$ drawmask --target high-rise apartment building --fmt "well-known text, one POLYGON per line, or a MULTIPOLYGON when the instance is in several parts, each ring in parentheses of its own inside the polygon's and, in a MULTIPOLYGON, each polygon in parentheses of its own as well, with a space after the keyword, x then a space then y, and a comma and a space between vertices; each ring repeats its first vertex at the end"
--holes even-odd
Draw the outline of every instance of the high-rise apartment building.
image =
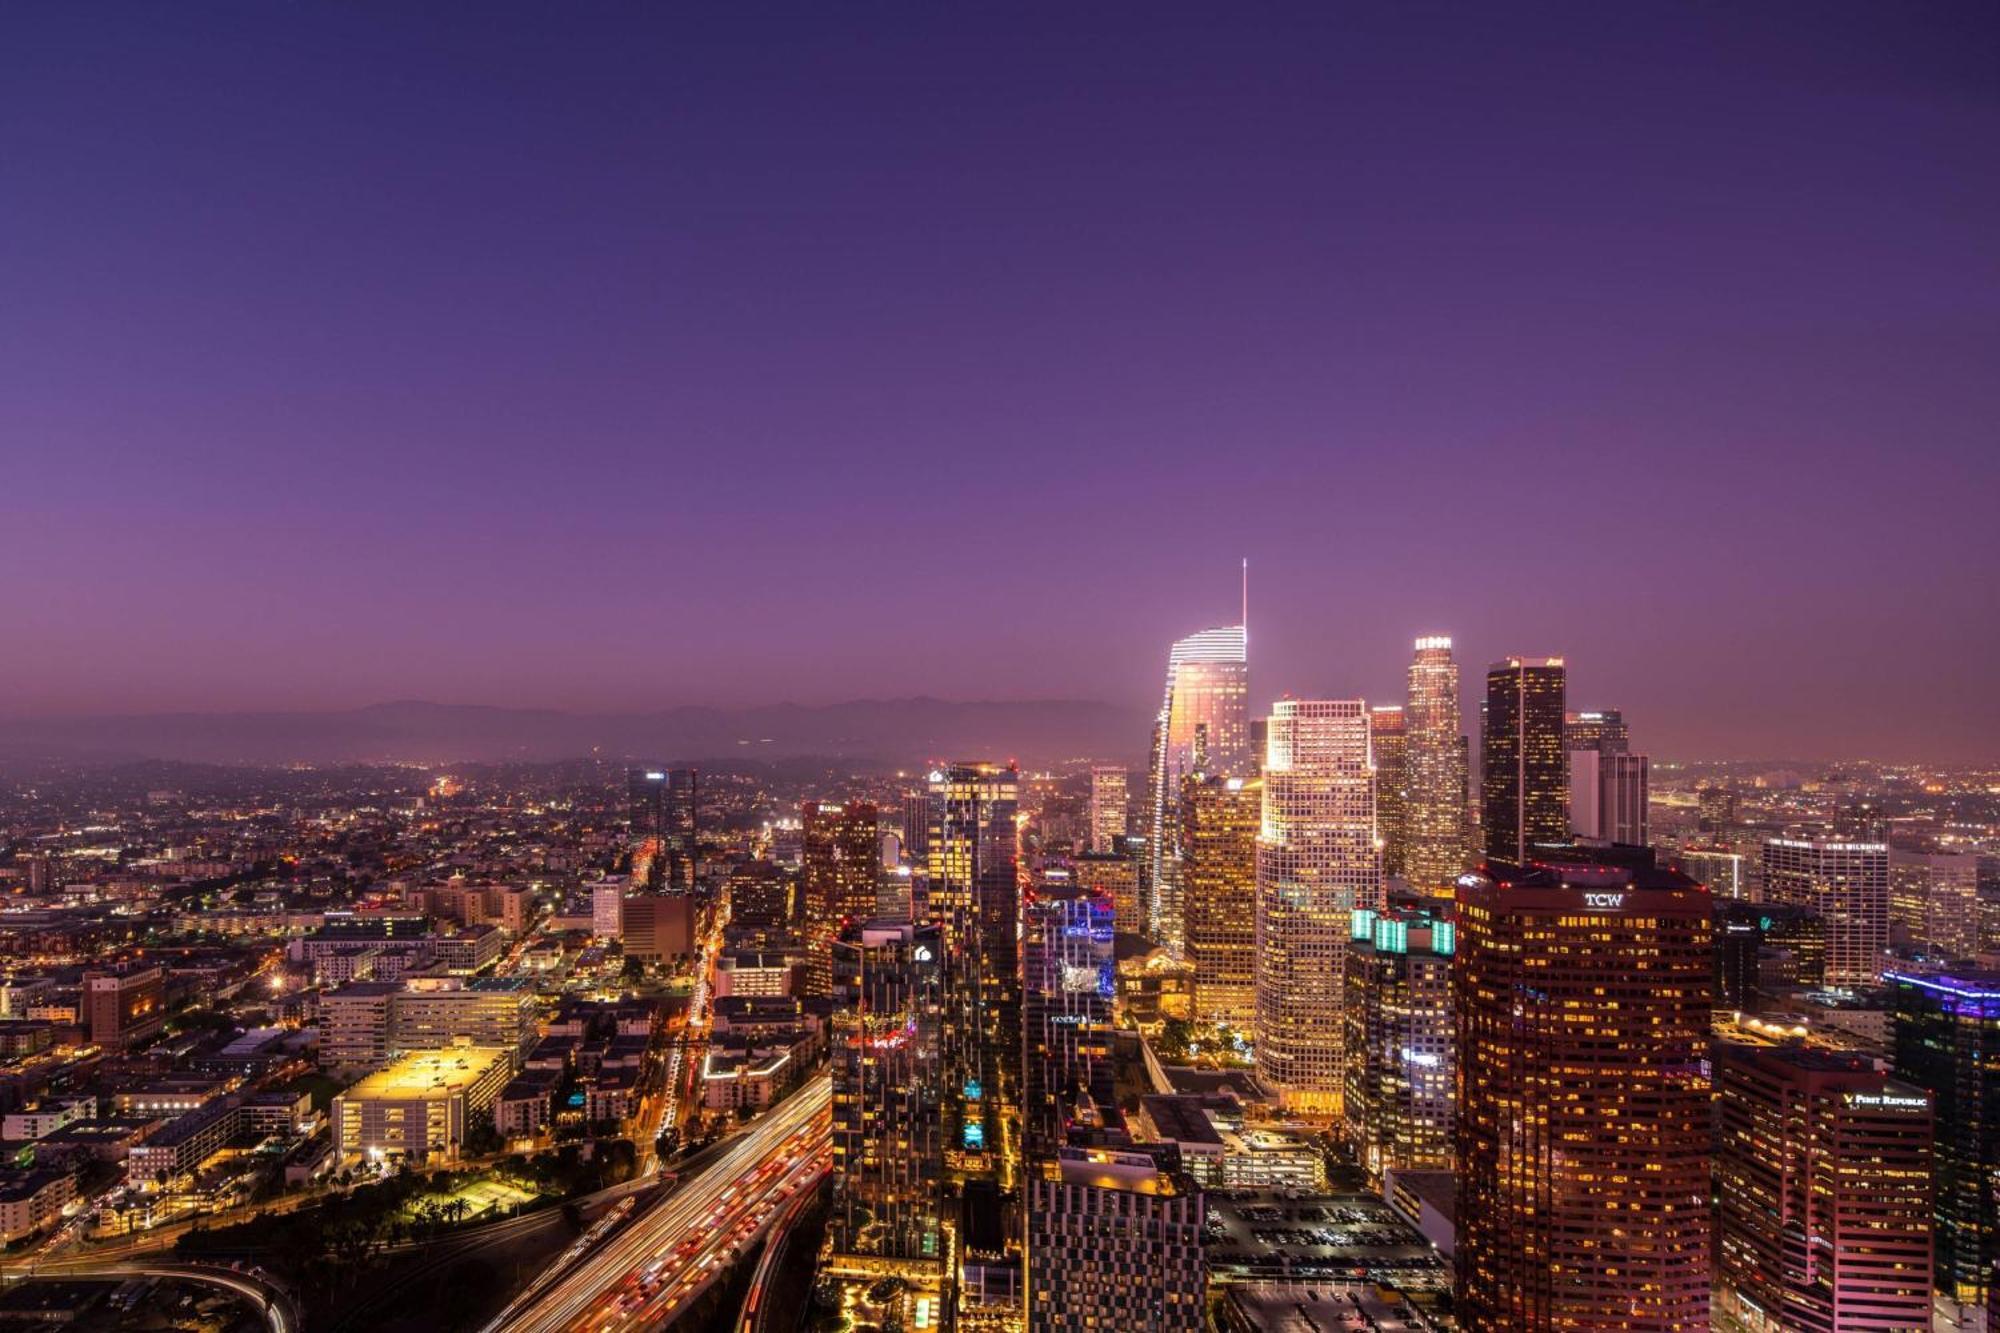
POLYGON ((879 1272, 907 1263, 916 1276, 935 1276, 944 1258, 942 1219, 944 1070, 940 1044, 943 1013, 943 943, 939 929, 900 922, 873 922, 848 927, 832 949, 834 1007, 829 1045, 832 1082, 833 1197, 829 1220, 829 1246, 834 1266, 860 1259, 863 1271, 879 1272))
POLYGON ((1369 759, 1369 714, 1362 700, 1281 700, 1268 721, 1262 820, 1256 851, 1255 974, 1254 1037, 1259 1080, 1284 1106, 1309 1113, 1338 1115, 1342 1091, 1346 954, 1354 909, 1381 907, 1382 886, 1374 823, 1374 775, 1369 759))
POLYGON ((1575 837, 1638 846, 1648 845, 1649 762, 1646 755, 1622 751, 1576 750, 1569 753, 1569 779, 1571 798, 1570 826, 1575 837))
POLYGON ((948 1130, 951 1150, 979 1170, 1006 1173, 1011 1166, 1000 1157, 1002 1121, 1018 1118, 1021 1033, 1018 887, 1017 883, 1019 772, 1012 764, 961 763, 931 771, 929 782, 930 807, 927 862, 920 921, 940 929, 945 962, 943 1044, 947 1073, 948 1130))
POLYGON ((1149 1333, 1198 1333, 1206 1327, 1207 1268, 1202 1245, 1206 1222, 1203 1193, 1181 1171, 1165 1169, 1147 1152, 1066 1146, 1055 1159, 1038 1162, 1029 1171, 1027 1326, 1031 1333, 1100 1333, 1112 1329, 1145 1330, 1149 1333))
POLYGON ((877 809, 871 802, 806 801, 802 808, 801 884, 807 949, 802 992, 812 998, 831 994, 831 949, 846 926, 868 920, 876 916, 880 872, 877 809))
POLYGON ((1931 1326, 1932 1247, 1931 1226, 1932 1112, 1927 1092, 1889 1077, 1868 1057, 1794 1042, 1778 1045, 1719 1043, 1713 1062, 1719 1129, 1715 1162, 1716 1226, 1715 1314, 1722 1326, 1752 1333, 1927 1333, 1931 1326))
POLYGON ((1879 982, 1889 938, 1889 853, 1886 844, 1770 838, 1762 846, 1763 899, 1767 902, 1806 908, 1821 917, 1825 941, 1825 985, 1838 988, 1868 987, 1879 982))
POLYGON ((1112 1017, 1115 995, 1113 908, 1108 898, 1072 884, 1035 889, 1024 911, 1023 950, 1023 1139, 1030 1157, 1054 1152, 1066 1140, 1067 1128, 1080 1101, 1102 1109, 1113 1104, 1112 1017))
POLYGON ((1890 990, 1895 1071, 1899 1076, 1931 1093, 1935 1123, 1934 1239, 1937 1289, 1976 1313, 1994 1314, 1996 1266, 2000 1266, 2000 1112, 2000 973, 1982 971, 1927 976, 1891 971, 1885 978, 1890 990))
POLYGON ((1124 837, 1128 830, 1128 770, 1121 765, 1093 765, 1090 771, 1089 819, 1091 852, 1101 854, 1113 853, 1117 839, 1124 837))
POLYGON ((1148 843, 1152 859, 1147 927, 1156 940, 1178 953, 1183 941, 1179 871, 1177 802, 1183 777, 1197 770, 1220 776, 1249 776, 1254 768, 1249 746, 1247 636, 1244 625, 1208 629, 1178 641, 1170 652, 1165 697, 1154 728, 1154 746, 1149 775, 1148 843))
POLYGON ((1376 705, 1370 710, 1371 750, 1375 771, 1375 795, 1377 834, 1382 856, 1383 872, 1386 876, 1401 876, 1406 843, 1406 741, 1405 708, 1399 705, 1376 705))
POLYGON ((1620 1330, 1624 1333, 1676 1333, 1709 1329, 1709 1097, 1702 1066, 1708 1042, 1712 977, 1709 894, 1684 875, 1657 867, 1649 851, 1563 848, 1527 869, 1496 861, 1461 881, 1453 981, 1456 1070, 1458 1320, 1466 1333, 1541 1333, 1556 1330, 1620 1330))
POLYGON ((1466 867, 1466 747, 1461 723, 1458 670, 1448 637, 1432 636, 1416 640, 1404 711, 1404 751, 1403 878, 1420 890, 1432 893, 1450 887, 1466 867))
POLYGON ((1193 1005, 1198 1017, 1220 1021, 1247 1032, 1255 1020, 1256 843, 1262 815, 1263 780, 1192 775, 1183 782, 1181 865, 1188 960, 1193 968, 1193 1005))
POLYGON ((1514 658, 1493 663, 1487 674, 1481 757, 1481 819, 1485 855, 1489 860, 1519 866, 1532 861, 1536 846, 1566 844, 1570 839, 1570 823, 1567 752, 1565 748, 1565 666, 1562 658, 1514 658))
POLYGON ((1420 911, 1355 911, 1347 968, 1344 1116, 1348 1141, 1372 1179, 1400 1169, 1449 1170, 1453 1165, 1452 1107, 1455 1100, 1450 972, 1455 946, 1455 926, 1420 911))

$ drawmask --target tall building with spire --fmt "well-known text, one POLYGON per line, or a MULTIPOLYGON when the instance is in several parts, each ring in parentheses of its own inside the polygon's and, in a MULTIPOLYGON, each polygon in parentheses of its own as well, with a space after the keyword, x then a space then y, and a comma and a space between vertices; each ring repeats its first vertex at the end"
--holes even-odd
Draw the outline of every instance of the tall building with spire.
POLYGON ((1370 718, 1362 700, 1278 701, 1268 724, 1261 828, 1256 847, 1255 986, 1254 1038, 1259 1080, 1285 1107, 1313 1114, 1339 1114, 1342 1099, 1346 957, 1354 910, 1381 907, 1382 887, 1374 817, 1374 774, 1369 757, 1370 718))
POLYGON ((1152 868, 1147 927, 1155 939, 1177 954, 1184 945, 1184 934, 1179 867, 1178 802, 1182 780, 1196 770, 1223 777, 1248 777, 1254 770, 1249 741, 1247 639, 1245 625, 1208 629, 1176 642, 1170 653, 1165 694, 1155 727, 1148 796, 1148 852, 1152 868))
POLYGON ((1460 712, 1458 671, 1449 637, 1431 636, 1416 639, 1403 717, 1404 735, 1403 878, 1420 890, 1438 890, 1451 886, 1466 867, 1466 751, 1460 712))
POLYGON ((1510 658, 1494 663, 1488 670, 1482 741, 1481 807, 1485 857, 1517 866, 1530 862, 1536 845, 1565 845, 1571 840, 1567 752, 1565 748, 1565 665, 1562 658, 1510 658))

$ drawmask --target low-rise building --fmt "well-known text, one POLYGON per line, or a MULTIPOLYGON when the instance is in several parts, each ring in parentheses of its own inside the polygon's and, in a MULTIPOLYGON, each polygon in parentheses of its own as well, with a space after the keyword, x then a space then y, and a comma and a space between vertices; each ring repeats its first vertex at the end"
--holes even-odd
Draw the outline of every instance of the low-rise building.
POLYGON ((705 1059, 703 1070, 703 1103, 711 1111, 761 1110, 767 1107, 795 1082, 803 1055, 799 1043, 760 1046, 712 1047, 705 1059))
POLYGON ((42 1233, 59 1219, 63 1209, 75 1196, 74 1179, 67 1171, 38 1170, 0 1180, 0 1244, 7 1244, 42 1233))
POLYGON ((553 1097, 561 1085, 562 1073, 556 1070, 530 1069, 513 1078, 497 1096, 494 1107, 495 1127, 503 1136, 520 1137, 538 1134, 551 1123, 553 1097))
POLYGON ((454 1155, 474 1117, 492 1107, 511 1074, 511 1053, 500 1048, 464 1046, 406 1054, 386 1069, 368 1076, 333 1100, 332 1115, 334 1139, 342 1156, 384 1159, 407 1158, 422 1160, 434 1154, 454 1155))
POLYGON ((0 1124, 0 1138, 10 1141, 38 1140, 73 1122, 94 1118, 97 1110, 97 1099, 92 1097, 46 1099, 31 1106, 7 1114, 0 1124))

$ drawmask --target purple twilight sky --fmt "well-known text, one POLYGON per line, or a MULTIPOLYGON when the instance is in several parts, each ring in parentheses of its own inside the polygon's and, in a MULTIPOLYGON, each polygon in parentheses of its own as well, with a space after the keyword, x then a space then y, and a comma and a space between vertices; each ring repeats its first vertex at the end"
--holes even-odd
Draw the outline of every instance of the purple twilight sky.
POLYGON ((1567 654, 1575 704, 1621 706, 1657 755, 2000 756, 2000 10, 1986 4, 1480 5, 449 4, 23 0, 0 15, 0 715, 344 706, 401 697, 590 709, 886 697, 1156 699, 1168 640, 1235 614, 1237 558, 1250 558, 1255 692, 1396 697, 1413 635, 1449 631, 1469 672, 1504 652, 1567 654))

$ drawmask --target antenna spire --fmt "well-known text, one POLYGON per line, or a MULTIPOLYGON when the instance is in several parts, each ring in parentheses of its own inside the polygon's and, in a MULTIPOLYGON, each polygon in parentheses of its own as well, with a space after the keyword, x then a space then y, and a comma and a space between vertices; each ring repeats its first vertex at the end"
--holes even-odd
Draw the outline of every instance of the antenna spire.
POLYGON ((1248 559, 1244 556, 1242 563, 1241 623, 1247 641, 1248 607, 1248 559))

